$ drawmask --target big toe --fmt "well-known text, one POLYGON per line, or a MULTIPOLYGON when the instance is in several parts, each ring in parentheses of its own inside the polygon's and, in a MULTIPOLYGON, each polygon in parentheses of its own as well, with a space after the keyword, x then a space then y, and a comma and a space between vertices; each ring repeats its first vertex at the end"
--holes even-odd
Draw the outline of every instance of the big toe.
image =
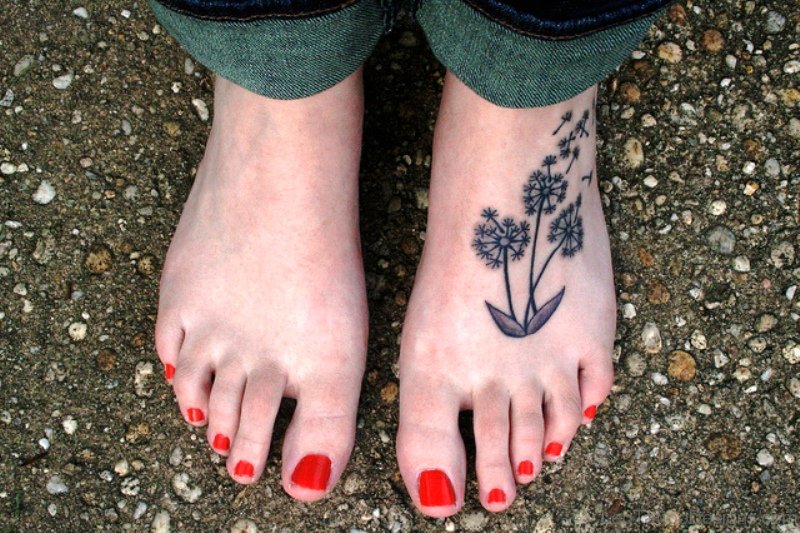
POLYGON ((300 386, 297 396, 297 406, 284 440, 282 459, 282 478, 284 491, 300 501, 314 501, 326 497, 343 473, 353 448, 359 390, 348 383, 350 379, 337 379, 321 382, 317 380, 300 386))
POLYGON ((419 379, 401 380, 401 397, 400 420, 397 438, 397 454, 399 467, 409 494, 417 507, 425 514, 432 517, 446 517, 454 514, 463 506, 466 463, 464 445, 458 427, 459 401, 456 393, 419 379))

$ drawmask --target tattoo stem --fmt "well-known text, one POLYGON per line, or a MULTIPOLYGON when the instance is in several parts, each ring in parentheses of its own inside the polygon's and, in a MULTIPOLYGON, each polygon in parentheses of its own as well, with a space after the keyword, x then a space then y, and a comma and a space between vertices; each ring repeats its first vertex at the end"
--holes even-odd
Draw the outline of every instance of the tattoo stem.
POLYGON ((506 289, 510 312, 510 314, 515 321, 516 317, 513 305, 509 275, 508 268, 508 251, 506 248, 503 252, 504 256, 504 273, 506 289))
POLYGON ((528 320, 529 310, 533 311, 534 315, 537 311, 537 307, 535 301, 534 289, 535 267, 535 255, 542 214, 542 209, 540 208, 537 214, 531 251, 531 262, 529 278, 529 295, 528 306, 526 307, 525 318, 526 324, 528 320))

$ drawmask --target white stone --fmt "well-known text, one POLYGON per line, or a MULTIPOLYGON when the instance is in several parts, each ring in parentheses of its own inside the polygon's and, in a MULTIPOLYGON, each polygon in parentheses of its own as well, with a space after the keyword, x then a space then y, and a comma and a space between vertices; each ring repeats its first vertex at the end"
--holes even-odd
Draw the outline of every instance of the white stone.
POLYGON ((114 470, 120 477, 124 477, 129 473, 130 469, 128 461, 124 459, 118 461, 114 466, 114 470))
POLYGON ((189 503, 193 503, 197 501, 202 494, 202 490, 198 485, 190 486, 190 479, 187 473, 179 473, 172 477, 172 486, 174 491, 180 498, 189 503))
POLYGON ((258 533, 258 529, 256 524, 252 520, 243 518, 238 520, 232 525, 231 529, 231 533, 258 533))
POLYGON ((649 188, 655 188, 658 184, 658 179, 651 175, 648 175, 643 181, 644 185, 649 188))
POLYGON ((76 341, 82 340, 86 337, 87 331, 87 324, 79 322, 71 323, 68 329, 68 333, 71 338, 76 341))
POLYGON ((194 98, 191 102, 195 109, 200 119, 205 123, 209 118, 210 114, 206 103, 202 100, 198 98, 194 98))
POLYGON ((735 271, 740 272, 749 272, 751 268, 750 263, 750 259, 746 256, 738 256, 733 259, 733 267, 735 271))
POLYGON ((768 450, 763 447, 757 454, 756 458, 759 465, 766 467, 772 466, 774 463, 774 458, 768 450))
POLYGON ((800 360, 800 344, 797 344, 794 340, 789 340, 782 350, 783 357, 792 365, 797 364, 800 360))
POLYGON ((170 514, 166 510, 162 510, 155 515, 151 525, 150 531, 153 533, 168 533, 171 531, 170 522, 170 514))
POLYGON ((658 385, 665 385, 668 383, 668 379, 664 374, 657 372, 655 372, 651 374, 651 378, 654 383, 658 385))
POLYGON ((62 421, 62 425, 63 429, 66 434, 71 435, 75 433, 78 427, 78 423, 70 416, 68 416, 62 421))
POLYGON ((622 309, 623 313, 623 317, 627 319, 632 319, 637 316, 637 312, 635 306, 629 302, 624 304, 622 309))
POLYGON ((32 196, 33 201, 39 204, 44 205, 48 204, 56 197, 56 192, 54 188, 50 182, 44 179, 40 184, 37 189, 32 196))
POLYGON ((14 174, 17 170, 17 166, 12 163, 8 162, 4 162, 0 164, 0 172, 4 175, 10 175, 14 174))
POLYGON ((40 438, 38 442, 39 446, 43 448, 46 452, 50 447, 50 443, 48 438, 40 438))
POLYGON ((63 90, 67 89, 71 84, 75 76, 71 73, 68 73, 55 78, 52 82, 53 85, 56 89, 63 90))
POLYGON ((49 494, 54 495, 64 494, 68 492, 68 488, 58 475, 53 475, 48 481, 46 485, 46 489, 49 494))
POLYGON ((83 19, 87 19, 88 17, 88 12, 86 8, 84 7, 79 7, 73 10, 73 14, 78 17, 83 19))
POLYGON ((788 74, 794 74, 800 72, 800 61, 796 60, 791 60, 784 64, 783 71, 788 74))
POLYGON ((796 398, 800 399, 800 379, 794 377, 789 380, 788 389, 792 395, 796 398))
POLYGON ((709 209, 710 214, 715 216, 719 216, 725 213, 727 209, 727 205, 725 201, 721 200, 715 200, 710 204, 709 209))
POLYGON ((152 395, 152 390, 147 387, 151 377, 154 375, 154 367, 151 361, 140 361, 136 366, 134 380, 135 392, 138 397, 148 397, 152 395))
POLYGON ((134 511, 133 516, 134 520, 140 519, 146 512, 148 507, 146 502, 139 501, 134 511))
POLYGON ((657 325, 652 322, 647 322, 644 327, 641 334, 641 338, 645 348, 648 353, 658 353, 662 348, 662 339, 657 325))
POLYGON ((641 141, 635 138, 629 138, 624 145, 624 158, 628 167, 634 169, 640 167, 644 161, 644 153, 641 141))

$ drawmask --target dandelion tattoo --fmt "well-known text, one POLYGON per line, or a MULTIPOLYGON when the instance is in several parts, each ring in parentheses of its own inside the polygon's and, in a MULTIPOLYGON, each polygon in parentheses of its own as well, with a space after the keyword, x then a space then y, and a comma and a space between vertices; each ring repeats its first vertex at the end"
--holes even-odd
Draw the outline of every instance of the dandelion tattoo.
MULTIPOLYGON (((559 155, 551 154, 545 157, 540 168, 533 171, 523 188, 522 197, 526 216, 532 217, 532 223, 527 220, 516 221, 511 217, 500 218, 496 209, 486 207, 481 214, 482 221, 475 227, 472 247, 479 258, 489 267, 503 272, 508 313, 485 301, 489 313, 500 330, 507 336, 519 338, 534 334, 545 325, 558 308, 566 290, 565 286, 541 305, 537 304, 536 291, 549 265, 558 254, 565 259, 573 257, 583 249, 584 231, 581 213, 582 195, 578 193, 576 199, 561 208, 567 197, 569 173, 581 153, 577 141, 581 138, 590 136, 586 126, 591 113, 587 109, 573 130, 558 142, 559 155), (530 255, 527 300, 524 310, 515 310, 509 274, 510 263, 521 260, 530 244, 530 255), (551 246, 541 266, 537 270, 536 251, 541 232, 551 246), (559 157, 570 160, 564 172, 556 171, 559 157)), ((570 110, 561 117, 561 122, 552 135, 556 135, 563 126, 573 118, 570 110)), ((593 171, 579 180, 591 182, 593 171)))

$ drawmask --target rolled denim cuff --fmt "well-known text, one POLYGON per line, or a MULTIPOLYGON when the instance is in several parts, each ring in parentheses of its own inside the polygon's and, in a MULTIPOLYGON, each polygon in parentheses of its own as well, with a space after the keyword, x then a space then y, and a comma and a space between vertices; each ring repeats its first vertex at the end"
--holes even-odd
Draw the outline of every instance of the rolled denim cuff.
POLYGON ((313 95, 333 86, 354 72, 367 58, 384 32, 384 12, 379 0, 360 0, 339 10, 315 16, 287 18, 263 18, 256 20, 212 20, 178 12, 167 7, 154 0, 150 0, 151 7, 161 25, 199 62, 220 76, 258 94, 275 99, 297 99, 313 95))
POLYGON ((517 108, 547 106, 568 100, 605 78, 629 56, 660 12, 571 39, 547 40, 516 32, 490 19, 461 0, 422 0, 417 13, 417 18, 425 32, 434 53, 444 66, 469 87, 485 99, 500 106, 517 108))

